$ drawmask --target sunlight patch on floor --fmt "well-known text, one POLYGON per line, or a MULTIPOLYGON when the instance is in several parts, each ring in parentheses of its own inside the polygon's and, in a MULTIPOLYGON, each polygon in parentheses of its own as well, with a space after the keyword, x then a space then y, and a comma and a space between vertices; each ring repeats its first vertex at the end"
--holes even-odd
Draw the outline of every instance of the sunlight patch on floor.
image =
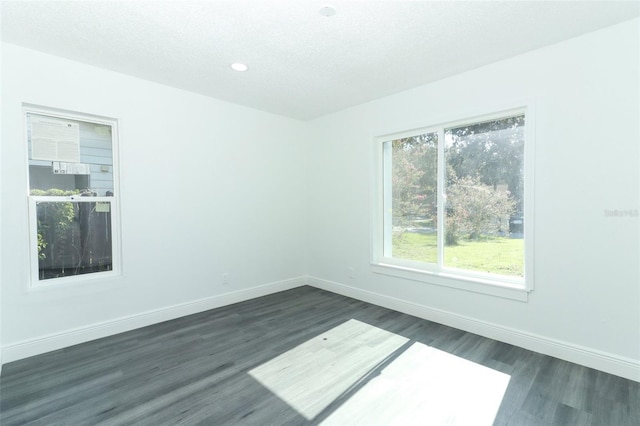
POLYGON ((420 343, 414 343, 382 371, 381 375, 375 377, 320 424, 324 426, 337 425, 462 425, 492 425, 501 403, 510 379, 508 375, 430 347, 420 343))
POLYGON ((250 371, 250 375, 309 420, 314 418, 377 365, 409 340, 403 337, 356 320, 352 319, 294 348, 266 363, 250 371))
POLYGON ((508 375, 417 342, 410 344, 407 338, 356 320, 352 319, 302 344, 251 370, 249 374, 308 420, 314 420, 325 426, 341 425, 492 425, 510 380, 508 375))

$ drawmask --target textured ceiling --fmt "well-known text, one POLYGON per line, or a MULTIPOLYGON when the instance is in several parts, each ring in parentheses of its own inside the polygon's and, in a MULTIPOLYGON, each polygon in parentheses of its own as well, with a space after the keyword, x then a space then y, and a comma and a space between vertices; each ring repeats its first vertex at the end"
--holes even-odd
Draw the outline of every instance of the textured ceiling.
POLYGON ((6 1, 2 0, 2 40, 23 46, 269 112, 306 120, 417 86, 636 17, 640 11, 639 1, 338 1, 328 1, 338 12, 332 17, 320 16, 319 9, 327 3, 309 0, 267 1, 6 1), (236 61, 248 63, 250 70, 240 74, 228 66, 236 61))

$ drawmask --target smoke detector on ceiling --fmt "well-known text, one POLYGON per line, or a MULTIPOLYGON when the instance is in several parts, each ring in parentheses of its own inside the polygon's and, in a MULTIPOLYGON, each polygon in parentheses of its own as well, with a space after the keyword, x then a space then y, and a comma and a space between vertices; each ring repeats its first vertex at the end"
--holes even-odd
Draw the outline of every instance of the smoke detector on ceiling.
POLYGON ((333 6, 329 5, 325 5, 319 9, 319 14, 326 17, 330 17, 336 14, 336 10, 333 6))

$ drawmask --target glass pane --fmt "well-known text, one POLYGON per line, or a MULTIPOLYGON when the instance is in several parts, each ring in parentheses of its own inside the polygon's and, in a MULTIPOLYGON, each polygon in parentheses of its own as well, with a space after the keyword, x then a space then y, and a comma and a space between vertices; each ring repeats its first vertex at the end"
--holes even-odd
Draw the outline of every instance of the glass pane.
MULTIPOLYGON (((387 176, 386 190, 391 192, 391 217, 386 218, 391 224, 385 224, 385 238, 391 238, 391 249, 384 255, 404 259, 437 264, 437 133, 428 133, 386 142, 385 153, 391 156, 391 176, 387 176)), ((387 157, 385 164, 390 164, 387 157)))
POLYGON ((31 113, 27 113, 27 131, 29 154, 29 184, 32 195, 51 195, 41 192, 50 190, 73 191, 77 193, 89 193, 96 196, 111 196, 114 190, 113 171, 112 128, 110 125, 53 117, 31 113))
POLYGON ((446 206, 444 266, 510 276, 524 276, 523 206, 524 202, 524 115, 507 118, 453 128, 445 130, 446 184, 446 206))
POLYGON ((42 280, 112 270, 112 238, 111 215, 111 202, 80 202, 74 201, 52 202, 41 202, 36 202, 37 220, 37 241, 39 272, 39 279, 42 280))

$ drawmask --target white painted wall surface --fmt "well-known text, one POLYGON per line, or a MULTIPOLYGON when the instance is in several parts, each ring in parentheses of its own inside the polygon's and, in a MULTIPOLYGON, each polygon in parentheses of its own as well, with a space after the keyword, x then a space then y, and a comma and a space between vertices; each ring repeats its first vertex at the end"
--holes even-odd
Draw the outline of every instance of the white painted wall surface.
POLYGON ((304 188, 306 146, 302 140, 302 128, 299 122, 14 46, 2 44, 2 224, 2 344, 5 348, 111 321, 304 275, 304 188), (123 276, 116 279, 28 293, 27 153, 21 108, 23 102, 116 118, 120 127, 120 149, 123 276), (221 273, 229 273, 229 285, 222 286, 221 273))
POLYGON ((640 372, 640 295, 638 217, 605 218, 604 209, 639 209, 639 54, 638 19, 628 22, 456 76, 317 119, 310 124, 310 134, 316 135, 311 151, 309 222, 309 275, 344 285, 359 292, 363 291, 490 324, 626 360, 640 372), (443 119, 464 118, 468 111, 488 111, 521 99, 535 99, 535 148, 535 217, 536 242, 535 253, 535 287, 527 303, 374 274, 370 266, 370 223, 373 135, 431 124, 443 119), (355 279, 347 278, 349 266, 355 269, 355 279))
MULTIPOLYGON (((3 315, 2 300, 2 286, 3 288, 2 274, 3 266, 2 268, 1 256, 0 259, 0 375, 2 371, 3 362, 2 347, 2 319, 3 315)), ((0 231, 3 222, 2 215, 2 198, 0 195, 0 231)), ((2 163, 2 136, 0 132, 0 166, 2 163)), ((2 56, 0 53, 0 83, 2 80, 2 56)), ((0 194, 2 193, 3 184, 3 180, 2 173, 0 173, 0 194)), ((2 239, 0 235, 0 257, 2 252, 2 239)), ((0 100, 2 97, 2 93, 3 91, 2 84, 0 84, 0 100)), ((0 113, 0 129, 2 129, 2 116, 0 113)))

